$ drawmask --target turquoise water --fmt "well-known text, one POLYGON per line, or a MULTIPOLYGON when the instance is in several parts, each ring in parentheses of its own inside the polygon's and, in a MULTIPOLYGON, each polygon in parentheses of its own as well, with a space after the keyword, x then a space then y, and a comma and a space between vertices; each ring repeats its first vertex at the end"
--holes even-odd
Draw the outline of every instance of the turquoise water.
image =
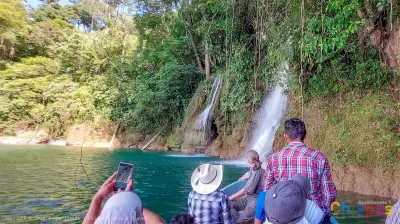
MULTIPOLYGON (((224 161, 216 157, 208 157, 200 155, 188 155, 173 153, 145 152, 138 150, 119 150, 111 151, 100 149, 82 149, 82 157, 80 148, 52 146, 0 146, 0 223, 53 223, 66 222, 79 223, 87 210, 92 197, 100 185, 116 170, 120 161, 131 163, 135 165, 133 175, 135 183, 135 190, 142 200, 145 207, 155 212, 165 219, 168 223, 175 214, 187 211, 187 196, 190 190, 190 177, 193 170, 201 163, 224 163, 224 177, 222 187, 238 179, 247 168, 235 165, 230 161, 224 161)), ((352 214, 350 218, 337 217, 338 223, 384 223, 385 218, 383 216, 366 219, 356 214, 352 214)), ((377 200, 385 200, 372 196, 364 196, 347 192, 339 192, 337 201, 345 201, 351 204, 352 200, 358 201, 377 200)))

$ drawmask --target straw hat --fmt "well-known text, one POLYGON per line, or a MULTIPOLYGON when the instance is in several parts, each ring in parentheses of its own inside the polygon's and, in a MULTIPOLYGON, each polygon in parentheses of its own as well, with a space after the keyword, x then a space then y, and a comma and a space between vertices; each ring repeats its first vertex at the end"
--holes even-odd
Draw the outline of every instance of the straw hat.
POLYGON ((203 194, 209 194, 217 190, 220 185, 222 181, 223 175, 223 166, 221 165, 202 164, 195 169, 191 177, 191 185, 194 190, 198 193, 203 194))

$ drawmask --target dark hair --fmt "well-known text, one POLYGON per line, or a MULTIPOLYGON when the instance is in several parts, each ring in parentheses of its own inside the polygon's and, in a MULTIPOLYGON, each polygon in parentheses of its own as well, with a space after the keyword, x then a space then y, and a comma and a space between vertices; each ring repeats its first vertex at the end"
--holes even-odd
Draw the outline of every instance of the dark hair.
POLYGON ((176 215, 176 216, 172 218, 171 223, 172 224, 194 224, 194 218, 188 214, 180 214, 176 215))
POLYGON ((303 141, 306 135, 306 130, 305 123, 300 119, 296 118, 292 118, 285 121, 285 132, 291 140, 295 140, 299 138, 303 141))

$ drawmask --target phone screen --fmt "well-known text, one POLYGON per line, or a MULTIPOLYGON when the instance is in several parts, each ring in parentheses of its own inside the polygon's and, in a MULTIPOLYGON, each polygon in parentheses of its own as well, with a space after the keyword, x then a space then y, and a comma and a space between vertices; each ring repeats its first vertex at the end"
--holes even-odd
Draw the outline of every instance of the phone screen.
POLYGON ((118 189, 120 189, 125 190, 130 179, 132 174, 133 168, 133 164, 121 162, 119 164, 117 177, 116 178, 116 183, 114 187, 114 191, 118 191, 118 189))

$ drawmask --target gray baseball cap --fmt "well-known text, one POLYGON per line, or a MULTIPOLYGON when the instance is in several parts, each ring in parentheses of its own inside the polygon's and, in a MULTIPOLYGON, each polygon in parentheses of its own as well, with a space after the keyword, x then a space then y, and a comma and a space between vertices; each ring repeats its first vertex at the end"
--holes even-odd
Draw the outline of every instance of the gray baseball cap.
POLYGON ((265 209, 269 222, 275 224, 294 224, 300 221, 304 217, 307 201, 307 196, 311 189, 310 182, 307 177, 299 174, 297 174, 287 181, 282 181, 270 187, 267 193, 265 200, 265 209))

